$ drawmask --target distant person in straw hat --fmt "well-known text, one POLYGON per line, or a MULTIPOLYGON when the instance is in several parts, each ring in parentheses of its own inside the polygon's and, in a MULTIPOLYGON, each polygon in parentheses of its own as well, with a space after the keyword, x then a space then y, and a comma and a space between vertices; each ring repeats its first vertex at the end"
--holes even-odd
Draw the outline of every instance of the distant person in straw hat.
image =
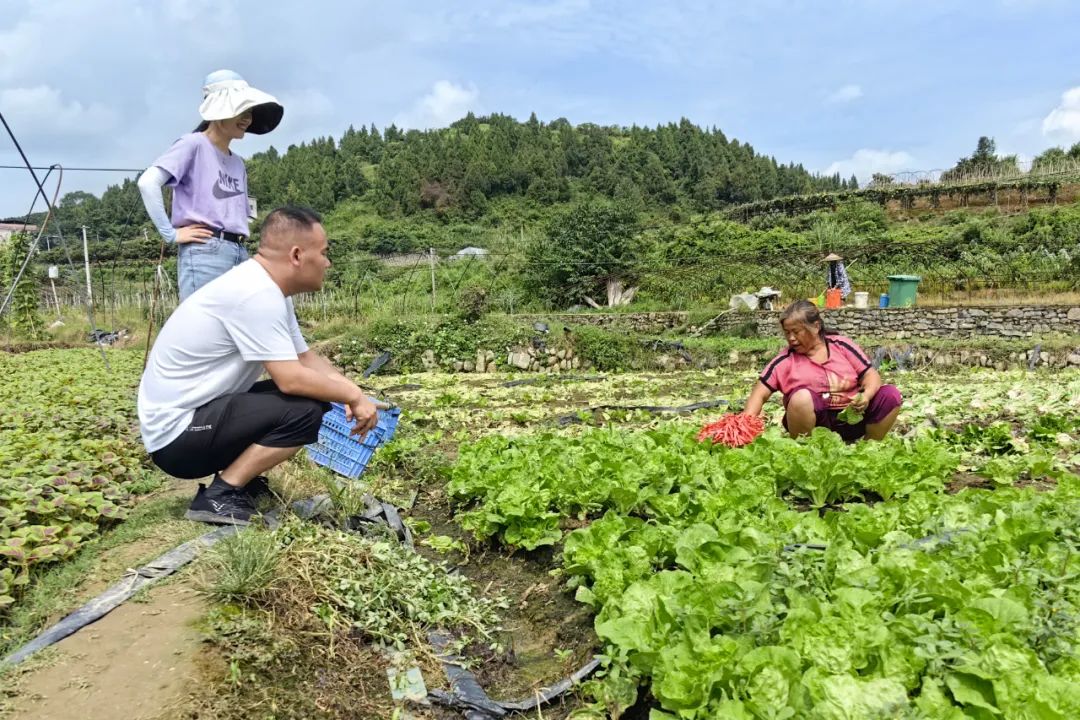
POLYGON ((824 258, 828 264, 827 283, 827 287, 831 289, 839 289, 841 294, 841 299, 845 299, 852 293, 852 286, 846 269, 843 261, 843 257, 835 253, 831 253, 824 258))
POLYGON ((243 243, 249 235, 249 208, 246 170, 243 159, 230 150, 230 143, 249 133, 264 135, 277 127, 283 115, 283 107, 274 97, 252 87, 238 74, 230 70, 217 70, 206 77, 203 89, 204 98, 199 110, 202 120, 194 132, 182 136, 140 176, 138 184, 147 212, 165 241, 177 243, 179 296, 182 301, 208 282, 249 258, 243 243), (166 214, 162 189, 166 186, 174 188, 171 218, 166 214))

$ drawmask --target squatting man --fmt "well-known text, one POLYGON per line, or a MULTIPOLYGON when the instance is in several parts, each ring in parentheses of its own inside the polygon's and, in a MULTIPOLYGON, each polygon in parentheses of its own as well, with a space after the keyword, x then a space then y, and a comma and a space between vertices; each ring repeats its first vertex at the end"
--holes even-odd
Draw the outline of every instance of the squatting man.
POLYGON ((334 401, 345 405, 347 418, 354 421, 353 433, 361 437, 377 423, 377 407, 357 385, 308 347, 298 327, 291 295, 320 290, 329 265, 327 237, 317 213, 304 207, 282 207, 271 212, 262 224, 257 254, 205 285, 183 301, 164 325, 151 352, 139 387, 138 410, 142 439, 155 464, 170 475, 188 480, 214 475, 209 486, 200 485, 185 517, 193 520, 223 524, 247 524, 256 510, 254 498, 269 491, 263 474, 317 439, 322 417, 334 401), (265 370, 270 379, 258 381, 265 370))

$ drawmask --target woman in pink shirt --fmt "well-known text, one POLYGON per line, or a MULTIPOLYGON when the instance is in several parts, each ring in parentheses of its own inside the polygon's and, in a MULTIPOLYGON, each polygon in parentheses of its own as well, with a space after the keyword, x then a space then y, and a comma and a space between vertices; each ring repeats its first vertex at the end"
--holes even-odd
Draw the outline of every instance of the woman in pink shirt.
POLYGON ((792 436, 806 435, 819 426, 835 431, 848 443, 863 438, 881 440, 892 428, 903 400, 896 386, 882 384, 882 378, 859 346, 847 337, 826 332, 823 321, 815 304, 800 299, 781 312, 780 320, 789 348, 767 364, 747 402, 744 414, 759 416, 767 399, 777 390, 783 394, 785 410, 784 425, 792 436), (852 411, 864 415, 861 421, 851 425, 839 416, 849 405, 852 411))

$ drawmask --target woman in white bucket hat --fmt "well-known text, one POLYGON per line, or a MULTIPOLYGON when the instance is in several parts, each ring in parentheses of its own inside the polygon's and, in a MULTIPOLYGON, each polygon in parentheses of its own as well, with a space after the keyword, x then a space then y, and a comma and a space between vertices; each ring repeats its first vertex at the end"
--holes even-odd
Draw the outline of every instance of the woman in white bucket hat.
POLYGON ((147 212, 165 241, 177 243, 179 293, 181 302, 201 286, 249 258, 243 243, 249 234, 249 209, 246 171, 243 159, 230 151, 230 142, 244 138, 245 133, 264 134, 274 130, 283 116, 283 107, 273 96, 252 87, 238 74, 229 70, 217 70, 206 77, 199 111, 202 121, 194 131, 181 137, 140 176, 138 184, 147 212), (166 214, 162 190, 165 185, 173 188, 172 215, 166 214))

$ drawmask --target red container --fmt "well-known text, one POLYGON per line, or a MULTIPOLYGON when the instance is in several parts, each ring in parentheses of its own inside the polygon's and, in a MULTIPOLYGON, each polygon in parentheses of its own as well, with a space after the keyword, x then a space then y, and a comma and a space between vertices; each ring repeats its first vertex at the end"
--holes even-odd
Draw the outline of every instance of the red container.
POLYGON ((841 292, 839 288, 833 288, 826 290, 826 303, 825 307, 828 309, 833 309, 840 308, 842 304, 841 292))

